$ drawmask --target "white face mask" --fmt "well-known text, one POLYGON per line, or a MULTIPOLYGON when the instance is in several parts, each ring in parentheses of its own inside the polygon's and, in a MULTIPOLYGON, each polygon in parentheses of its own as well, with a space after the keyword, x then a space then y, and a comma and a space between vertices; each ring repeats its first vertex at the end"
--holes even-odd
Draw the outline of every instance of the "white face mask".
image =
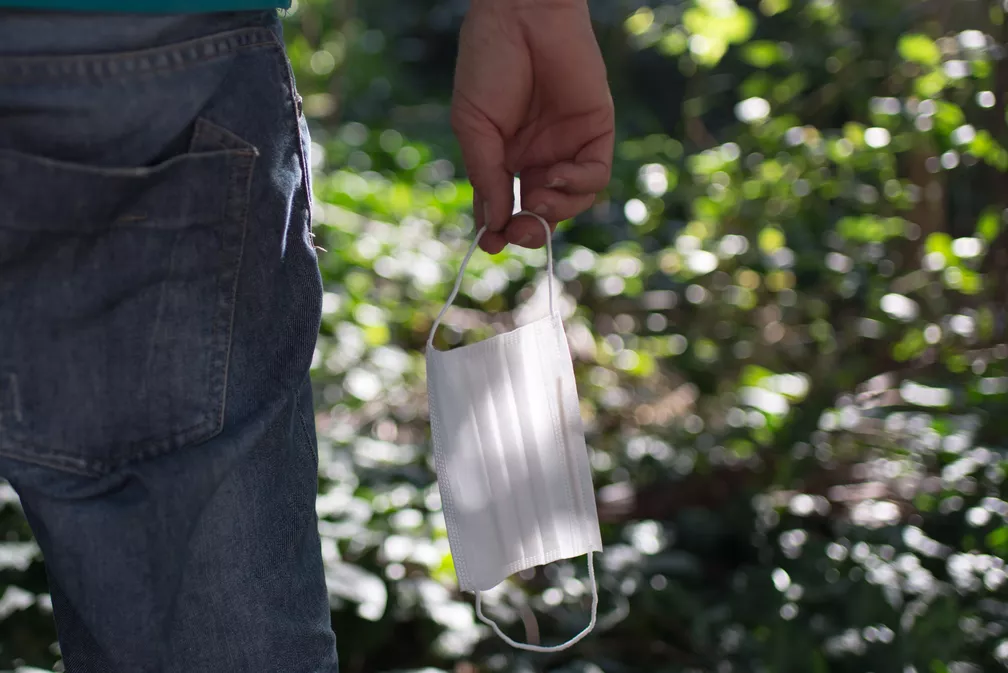
POLYGON ((427 342, 426 357, 429 405, 436 469, 450 545, 461 590, 475 592, 477 616, 509 644, 520 649, 544 652, 562 650, 581 640, 595 625, 598 601, 592 554, 603 550, 572 362, 561 318, 554 308, 551 232, 545 220, 528 212, 546 228, 550 315, 505 334, 449 351, 438 351, 432 346, 436 329, 457 295, 465 268, 485 230, 480 230, 465 257, 456 282, 444 308, 434 322, 427 342), (522 570, 587 553, 593 594, 590 624, 574 638, 553 648, 514 642, 482 613, 480 594, 522 570))

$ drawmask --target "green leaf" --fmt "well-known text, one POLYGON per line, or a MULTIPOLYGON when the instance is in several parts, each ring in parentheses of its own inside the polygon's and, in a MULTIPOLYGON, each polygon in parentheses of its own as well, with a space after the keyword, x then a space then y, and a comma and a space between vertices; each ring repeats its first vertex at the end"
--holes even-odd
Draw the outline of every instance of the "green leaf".
POLYGON ((987 129, 981 129, 976 132, 976 137, 968 144, 968 151, 978 157, 982 159, 989 165, 1001 171, 1008 171, 1008 152, 994 137, 987 129))
POLYGON ((893 348, 892 352, 895 360, 902 362, 912 359, 924 352, 928 345, 924 337, 922 329, 910 329, 898 343, 893 348))
POLYGON ((977 223, 975 235, 979 238, 989 243, 995 240, 1000 232, 1002 224, 1001 219, 995 209, 989 208, 980 216, 977 223))
POLYGON ((1008 554, 1008 526, 1001 526, 988 534, 986 538, 987 545, 1001 556, 1008 554))
POLYGON ((743 370, 739 380, 740 385, 744 387, 753 387, 758 386, 764 380, 774 375, 773 372, 765 367, 754 365, 748 365, 743 370))
POLYGON ((916 93, 920 96, 926 98, 930 98, 938 95, 944 88, 948 82, 947 77, 938 69, 916 79, 915 84, 916 93))
POLYGON ((791 0, 760 0, 759 8, 762 13, 767 16, 773 16, 785 11, 791 7, 791 0))
POLYGON ((680 30, 677 29, 666 32, 658 43, 657 48, 659 52, 669 56, 678 56, 686 51, 688 44, 688 37, 680 30))
POLYGON ((764 227, 759 234, 758 244, 761 250, 765 253, 770 254, 774 252, 785 245, 786 241, 785 237, 782 231, 774 227, 764 227))
POLYGON ((962 267, 957 267, 959 271, 958 289, 964 294, 973 295, 979 294, 983 289, 983 276, 979 273, 970 269, 962 267))
POLYGON ((691 54, 696 62, 708 66, 716 65, 731 44, 740 44, 749 39, 755 28, 755 18, 749 10, 741 8, 732 0, 697 0, 695 5, 683 12, 682 24, 690 34, 703 39, 690 42, 691 54))
POLYGON ((936 111, 934 117, 936 128, 946 134, 950 133, 961 126, 966 122, 966 116, 962 109, 958 106, 952 103, 945 101, 938 101, 936 104, 936 111))
POLYGON ((639 9, 627 18, 624 23, 625 29, 632 35, 638 36, 650 29, 654 22, 654 15, 652 10, 648 7, 644 7, 639 9))
POLYGON ((751 442, 743 439, 737 439, 727 443, 726 448, 738 458, 745 459, 755 455, 755 448, 751 442))
POLYGON ((389 328, 385 325, 372 325, 365 328, 364 332, 365 340, 369 346, 375 347, 388 343, 390 336, 389 328))
POLYGON ((853 241, 866 242, 882 242, 902 236, 906 230, 906 223, 903 219, 895 217, 887 218, 881 218, 869 215, 859 217, 853 216, 842 218, 837 224, 837 232, 843 237, 853 241))
POLYGON ((850 143, 856 147, 860 147, 864 145, 864 134, 865 128, 862 124, 854 122, 848 122, 843 127, 843 135, 850 143))
POLYGON ((759 41, 754 41, 746 44, 742 51, 742 57, 745 61, 758 68, 767 68, 782 61, 784 57, 784 50, 775 42, 763 40, 759 41))
POLYGON ((909 34, 901 37, 898 43, 898 53, 906 60, 924 65, 935 66, 940 62, 940 50, 932 39, 922 34, 909 34))
POLYGON ((947 259, 953 258, 952 245, 952 239, 949 234, 942 232, 936 232, 929 235, 925 242, 925 249, 927 253, 938 253, 947 259))

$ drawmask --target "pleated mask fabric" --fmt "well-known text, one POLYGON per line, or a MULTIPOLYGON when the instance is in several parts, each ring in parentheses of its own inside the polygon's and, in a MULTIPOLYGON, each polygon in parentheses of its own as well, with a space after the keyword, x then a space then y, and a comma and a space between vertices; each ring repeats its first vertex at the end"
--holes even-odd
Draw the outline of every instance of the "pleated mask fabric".
POLYGON ((432 327, 426 346, 427 386, 436 471, 454 564, 461 590, 476 593, 477 616, 513 647, 536 651, 557 651, 575 643, 593 629, 598 608, 592 554, 603 550, 572 362, 562 320, 554 305, 552 234, 545 220, 529 212, 547 229, 548 316, 481 342, 441 352, 433 347, 434 334, 459 291, 465 268, 485 230, 479 231, 464 259, 455 286, 432 327), (562 645, 547 647, 514 642, 482 614, 480 594, 521 570, 587 554, 593 594, 591 618, 588 628, 562 645))

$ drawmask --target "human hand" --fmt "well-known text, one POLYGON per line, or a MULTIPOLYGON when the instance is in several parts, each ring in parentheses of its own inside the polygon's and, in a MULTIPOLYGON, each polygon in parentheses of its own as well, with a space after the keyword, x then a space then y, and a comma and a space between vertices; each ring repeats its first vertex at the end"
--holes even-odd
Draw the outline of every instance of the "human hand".
POLYGON ((512 217, 514 204, 513 179, 520 174, 522 208, 541 214, 552 226, 587 209, 609 182, 614 142, 614 112, 603 60, 593 32, 585 0, 473 0, 461 31, 451 115, 453 128, 460 143, 467 172, 474 189, 474 212, 478 226, 488 226, 479 246, 494 255, 510 243, 532 248, 544 246, 546 235, 539 222, 528 216, 512 217))

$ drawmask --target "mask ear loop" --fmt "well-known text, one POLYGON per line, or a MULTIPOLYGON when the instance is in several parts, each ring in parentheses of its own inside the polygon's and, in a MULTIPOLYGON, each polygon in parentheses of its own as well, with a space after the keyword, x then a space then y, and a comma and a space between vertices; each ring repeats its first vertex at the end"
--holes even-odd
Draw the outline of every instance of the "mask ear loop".
MULTIPOLYGON (((460 289, 465 270, 482 237, 487 230, 485 226, 478 231, 465 256, 460 267, 455 284, 444 306, 433 323, 426 345, 428 352, 433 346, 433 342, 437 328, 439 327, 444 316, 455 300, 460 289)), ((549 300, 549 310, 551 315, 555 313, 554 302, 554 264, 552 246, 552 232, 546 220, 537 214, 523 210, 515 215, 528 215, 538 220, 545 230, 546 236, 547 260, 547 273, 549 300)))
POLYGON ((590 622, 582 631, 564 643, 554 646, 541 646, 517 642, 505 634, 494 621, 484 615, 482 611, 481 596, 481 591, 475 591, 475 608, 477 618, 486 625, 490 626, 497 636, 514 648, 526 651, 541 653, 548 653, 561 651, 569 648, 587 636, 595 627, 597 618, 598 596, 598 591, 595 577, 593 552, 588 552, 588 562, 589 576, 592 586, 592 601, 590 622))

